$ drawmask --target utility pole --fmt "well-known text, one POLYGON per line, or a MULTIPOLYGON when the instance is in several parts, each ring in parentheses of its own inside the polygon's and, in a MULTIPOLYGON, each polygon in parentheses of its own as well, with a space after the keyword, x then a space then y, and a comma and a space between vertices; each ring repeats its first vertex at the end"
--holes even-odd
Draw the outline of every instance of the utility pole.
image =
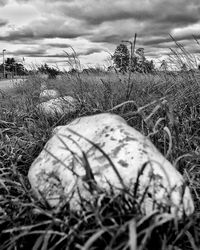
POLYGON ((5 78, 5 61, 4 54, 6 50, 7 49, 3 49, 3 78, 5 78))

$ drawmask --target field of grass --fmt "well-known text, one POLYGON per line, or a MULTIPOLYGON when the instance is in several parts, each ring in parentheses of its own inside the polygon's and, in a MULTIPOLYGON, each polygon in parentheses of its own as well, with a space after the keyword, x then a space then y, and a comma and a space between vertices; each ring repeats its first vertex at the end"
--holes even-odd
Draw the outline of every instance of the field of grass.
POLYGON ((62 75, 60 79, 43 79, 37 76, 31 76, 7 92, 0 92, 0 230, 0 249, 5 250, 34 249, 49 250, 60 249, 82 249, 149 250, 161 249, 166 250, 200 250, 200 180, 199 176, 200 160, 200 78, 196 73, 190 72, 180 73, 176 75, 165 72, 153 74, 144 74, 135 73, 130 76, 113 73, 62 75), (171 218, 168 214, 160 214, 156 212, 146 216, 142 215, 140 209, 136 204, 134 197, 129 200, 122 196, 111 196, 107 194, 95 202, 99 205, 91 204, 92 210, 88 211, 84 207, 81 213, 70 211, 66 204, 59 213, 55 213, 48 206, 35 199, 31 191, 27 176, 28 171, 31 164, 41 151, 51 135, 52 129, 57 126, 66 124, 77 117, 100 113, 107 112, 119 114, 132 126, 150 138, 156 146, 183 175, 191 190, 195 204, 195 213, 189 217, 185 217, 180 220, 171 218), (40 86, 43 81, 47 82, 48 88, 56 88, 63 95, 71 95, 79 101, 81 107, 75 113, 54 117, 46 117, 35 108, 39 101, 40 86))

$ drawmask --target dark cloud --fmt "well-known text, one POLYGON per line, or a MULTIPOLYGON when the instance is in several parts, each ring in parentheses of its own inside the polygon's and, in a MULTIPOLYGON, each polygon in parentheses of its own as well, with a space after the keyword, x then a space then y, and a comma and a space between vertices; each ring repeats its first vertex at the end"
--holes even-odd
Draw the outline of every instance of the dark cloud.
POLYGON ((46 2, 56 3, 60 3, 64 2, 65 3, 70 3, 75 1, 73 0, 46 0, 46 2))
POLYGON ((90 41, 98 43, 100 42, 101 43, 105 43, 118 44, 122 41, 121 40, 125 39, 126 41, 128 38, 129 37, 124 37, 124 35, 120 35, 116 34, 111 35, 97 34, 99 35, 95 35, 90 38, 90 41))
POLYGON ((31 1, 29 0, 16 0, 16 2, 21 3, 29 3, 31 1))
MULTIPOLYGON (((122 0, 109 1, 105 0, 32 0, 16 0, 19 4, 28 3, 38 9, 38 13, 41 13, 42 18, 26 24, 22 27, 17 27, 16 30, 7 30, 6 36, 0 33, 0 41, 5 41, 19 43, 38 43, 40 42, 46 46, 43 50, 24 51, 25 55, 32 57, 62 58, 67 56, 63 53, 54 53, 50 54, 51 50, 56 48, 64 50, 68 49, 73 42, 76 41, 75 45, 78 46, 78 55, 85 56, 103 51, 98 47, 113 48, 123 40, 133 40, 134 34, 138 34, 136 46, 145 48, 147 55, 158 57, 159 54, 167 54, 166 49, 176 46, 169 34, 172 34, 177 41, 184 44, 192 51, 196 51, 188 41, 194 40, 193 33, 200 40, 200 0, 194 0, 122 0), (59 38, 64 41, 48 42, 44 39, 59 38), (79 42, 92 47, 84 50, 85 46, 81 48, 79 42), (95 43, 98 49, 93 49, 95 43), (66 45, 64 39, 67 39, 66 45)), ((0 26, 4 26, 8 23, 4 20, 0 21, 0 26)), ((8 2, 0 0, 0 5, 4 5, 8 2)))
POLYGON ((4 6, 9 2, 7 0, 0 0, 0 6, 4 6))
MULTIPOLYGON (((56 1, 57 8, 56 11, 60 14, 64 16, 69 16, 78 19, 86 21, 89 25, 98 25, 105 22, 110 21, 122 20, 126 19, 147 20, 153 18, 153 13, 151 12, 145 7, 140 9, 141 5, 137 0, 133 5, 132 0, 126 0, 122 1, 116 0, 112 2, 103 0, 104 1, 92 0, 88 0, 84 1, 78 0, 74 0, 76 1, 71 1, 67 2, 63 1, 56 1), (57 3, 60 2, 60 4, 57 3)), ((141 2, 146 1, 144 0, 140 0, 141 2)))
POLYGON ((54 47, 57 48, 69 48, 72 46, 70 44, 56 43, 48 43, 45 45, 47 45, 54 48, 54 47))
POLYGON ((29 40, 34 38, 34 34, 33 31, 27 28, 28 29, 22 29, 18 31, 13 30, 7 33, 9 34, 5 35, 0 35, 0 40, 3 41, 10 41, 21 40, 21 41, 25 40, 29 40))
MULTIPOLYGON (((185 45, 192 45, 192 41, 194 44, 194 37, 191 32, 191 34, 184 34, 176 36, 170 36, 169 34, 164 37, 159 37, 146 39, 141 42, 142 45, 151 47, 162 48, 167 48, 175 46, 175 41, 179 42, 184 43, 187 41, 187 44, 185 45)), ((197 39, 200 39, 200 33, 199 35, 195 35, 196 40, 197 39)))
MULTIPOLYGON (((169 41, 168 34, 171 33, 172 29, 195 23, 199 20, 200 12, 200 4, 199 0, 161 0, 135 0, 133 5, 132 0, 116 0, 112 2, 104 0, 72 0, 68 1, 60 0, 55 1, 51 0, 46 0, 47 10, 51 9, 56 16, 53 20, 46 12, 47 19, 33 23, 32 24, 17 31, 10 32, 8 35, 0 38, 2 40, 4 39, 8 41, 13 40, 52 38, 66 38, 71 39, 79 37, 87 37, 90 41, 98 43, 104 43, 117 44, 124 38, 129 39, 136 31, 140 37, 145 37, 150 38, 150 42, 146 40, 144 44, 148 45, 169 41), (138 29, 132 28, 132 23, 138 24, 138 29), (66 24, 65 21, 69 19, 71 17, 71 23, 66 24), (160 39, 160 36, 165 36, 165 38, 160 39), (157 38, 151 39, 152 35, 157 38), (59 23, 60 18, 64 18, 59 23), (118 27, 114 24, 118 22, 118 27), (106 31, 106 26, 110 28, 106 31), (130 25, 130 29, 126 28, 130 25), (105 28, 102 28, 104 24, 105 28)), ((30 0, 18 0, 18 2, 35 2, 30 0)))
POLYGON ((163 23, 173 24, 180 26, 178 25, 184 26, 182 25, 187 25, 195 23, 199 21, 199 13, 187 13, 189 14, 181 13, 171 13, 171 14, 169 13, 168 15, 163 17, 159 19, 158 20, 163 23))
POLYGON ((107 22, 119 20, 132 19, 132 22, 134 19, 139 20, 148 20, 152 18, 153 17, 152 14, 144 11, 131 12, 126 10, 122 10, 110 13, 109 12, 109 8, 108 10, 104 10, 104 12, 100 13, 94 13, 96 12, 86 14, 85 16, 77 13, 79 15, 75 15, 77 19, 78 18, 81 19, 81 16, 83 20, 87 21, 88 24, 93 25, 98 25, 102 23, 107 22))
POLYGON ((64 38, 71 39, 79 37, 90 34, 91 33, 84 24, 79 21, 72 19, 66 23, 66 18, 53 17, 42 21, 38 21, 37 23, 33 23, 33 27, 32 29, 34 32, 35 37, 44 38, 64 38))
POLYGON ((52 24, 50 21, 46 20, 45 22, 38 22, 35 24, 29 25, 16 30, 9 31, 7 35, 2 36, 1 34, 0 36, 0 40, 9 41, 26 41, 35 39, 35 40, 47 38, 62 38, 71 39, 79 37, 90 34, 90 32, 85 29, 80 29, 76 27, 66 25, 62 25, 56 26, 56 21, 52 21, 52 24))
MULTIPOLYGON (((46 4, 57 3, 61 3, 66 2, 64 3, 74 2, 74 0, 41 0, 46 4)), ((20 5, 22 2, 22 4, 26 3, 24 4, 29 3, 33 3, 37 0, 16 0, 16 3, 17 1, 20 5)), ((6 1, 8 0, 4 0, 6 1)))
POLYGON ((78 56, 83 56, 90 55, 95 53, 99 53, 103 51, 105 51, 101 48, 90 48, 82 52, 77 53, 78 56))
POLYGON ((41 55, 41 57, 52 58, 67 58, 69 56, 70 57, 74 57, 73 54, 68 54, 68 55, 64 53, 58 53, 60 54, 57 53, 55 54, 49 54, 41 55))
POLYGON ((122 20, 130 19, 143 22, 148 21, 152 22, 175 23, 179 25, 183 25, 191 23, 194 23, 199 20, 199 8, 200 4, 199 0, 190 0, 192 1, 184 0, 135 0, 133 4, 133 0, 116 0, 111 2, 104 0, 84 0, 86 1, 78 0, 72 1, 55 1, 55 11, 64 16, 69 16, 74 18, 83 20, 87 22, 91 25, 98 25, 102 23, 110 21, 122 20))
MULTIPOLYGON (((46 48, 40 48, 34 49, 36 48, 32 48, 28 49, 21 49, 13 51, 7 52, 7 54, 15 56, 38 57, 55 58, 67 58, 69 54, 69 57, 74 57, 74 55, 72 52, 68 53, 65 53, 65 51, 63 51, 60 53, 50 54, 48 53, 46 48)), ((104 51, 100 48, 89 48, 82 51, 78 52, 77 51, 76 56, 83 56, 90 55, 94 53, 98 53, 102 51, 104 51)))
POLYGON ((14 56, 34 57, 41 57, 45 56, 46 52, 47 52, 46 49, 38 48, 40 49, 35 49, 31 48, 33 49, 21 49, 11 52, 7 52, 7 54, 10 54, 14 56))
MULTIPOLYGON (((197 23, 200 19, 200 0, 194 0, 189 1, 185 0, 152 0, 148 1, 142 0, 137 0, 132 3, 132 0, 118 1, 118 0, 113 3, 111 9, 110 2, 104 1, 87 0, 83 2, 76 0, 70 3, 63 3, 57 7, 61 14, 70 16, 74 18, 80 19, 90 25, 93 33, 89 36, 86 36, 91 42, 113 44, 119 44, 122 39, 130 39, 134 36, 134 32, 138 34, 138 42, 141 38, 141 45, 148 46, 154 46, 159 45, 158 47, 162 48, 162 43, 164 48, 168 47, 166 43, 170 43, 172 40, 169 36, 174 29, 185 27, 197 23)), ((192 39, 192 32, 177 35, 177 41, 188 39, 192 39)))
POLYGON ((3 19, 0 19, 0 27, 2 27, 8 24, 8 21, 3 19))
POLYGON ((145 23, 143 27, 139 33, 139 35, 142 39, 142 45, 151 46, 159 48, 164 48, 167 46, 166 43, 170 43, 172 40, 168 34, 173 34, 177 41, 184 41, 185 39, 192 40, 192 36, 193 32, 189 27, 199 22, 200 18, 200 1, 198 0, 186 1, 188 0, 163 0, 158 3, 153 10, 155 17, 151 20, 145 23), (187 32, 185 31, 181 34, 174 33, 174 30, 179 28, 180 29, 184 28, 186 26, 187 32))
POLYGON ((159 45, 163 43, 166 43, 172 41, 172 37, 171 39, 169 35, 166 35, 166 37, 158 37, 146 39, 142 42, 142 45, 149 46, 155 46, 159 45))
MULTIPOLYGON (((99 53, 103 51, 102 49, 98 48, 89 48, 83 51, 77 52, 76 51, 76 56, 87 56, 95 53, 99 53)), ((68 53, 63 52, 65 53, 55 54, 48 54, 44 55, 44 57, 53 58, 64 58, 62 57, 67 58, 68 56, 70 57, 74 57, 74 53, 69 52, 71 53, 66 52, 68 53)))

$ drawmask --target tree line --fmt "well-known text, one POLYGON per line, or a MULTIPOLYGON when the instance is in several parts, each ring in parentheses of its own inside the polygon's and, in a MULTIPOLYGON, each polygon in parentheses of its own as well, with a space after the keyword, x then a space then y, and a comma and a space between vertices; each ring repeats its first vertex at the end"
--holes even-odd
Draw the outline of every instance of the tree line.
MULTIPOLYGON (((129 52, 128 47, 124 44, 119 44, 116 48, 114 54, 113 53, 112 58, 114 65, 115 69, 123 73, 130 71, 133 72, 146 73, 150 73, 154 71, 155 67, 153 61, 148 61, 144 55, 144 49, 140 48, 133 52, 133 54, 129 52)), ((15 58, 7 58, 4 63, 4 65, 0 63, 0 72, 4 72, 4 66, 5 68, 5 76, 7 76, 8 72, 11 76, 20 75, 26 75, 32 72, 31 70, 27 70, 22 63, 16 61, 15 58)), ((62 72, 58 69, 53 67, 51 67, 45 63, 45 64, 38 66, 36 71, 41 73, 46 74, 51 78, 56 78, 56 76, 62 72)), ((69 72, 72 73, 74 72, 69 72)))
POLYGON ((150 73, 154 71, 155 70, 155 66, 153 60, 149 61, 146 58, 144 54, 144 50, 143 48, 139 48, 131 54, 130 53, 126 45, 124 44, 120 44, 116 47, 113 57, 112 55, 112 59, 114 63, 115 68, 119 71, 123 73, 129 71, 133 72, 146 73, 150 73))
POLYGON ((23 64, 24 63, 16 62, 15 58, 7 58, 4 63, 0 64, 0 72, 4 73, 4 66, 5 68, 5 77, 7 77, 7 74, 11 74, 12 76, 19 75, 26 75, 28 71, 25 68, 23 64))

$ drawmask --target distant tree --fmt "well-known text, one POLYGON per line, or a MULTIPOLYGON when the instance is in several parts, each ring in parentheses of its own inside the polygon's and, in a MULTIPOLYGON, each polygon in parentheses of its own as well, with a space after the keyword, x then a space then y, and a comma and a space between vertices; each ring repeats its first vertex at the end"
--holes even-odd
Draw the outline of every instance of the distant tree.
POLYGON ((162 62, 160 66, 160 69, 164 71, 167 71, 168 67, 168 65, 166 61, 164 60, 162 60, 162 62))
MULTIPOLYGON (((7 58, 5 61, 5 70, 8 72, 12 73, 13 77, 15 75, 23 75, 27 74, 27 70, 24 68, 23 64, 16 62, 17 61, 13 58, 7 58)), ((3 69, 3 64, 1 64, 0 66, 0 70, 2 73, 3 69)))
POLYGON ((38 66, 38 70, 40 73, 47 74, 50 79, 52 79, 56 78, 56 76, 61 72, 57 69, 49 66, 45 63, 45 64, 40 66, 39 68, 38 66))
POLYGON ((155 70, 155 65, 153 60, 152 59, 149 63, 149 68, 151 72, 155 70))
POLYGON ((126 45, 122 44, 121 44, 117 46, 113 56, 112 57, 112 58, 114 62, 115 67, 121 72, 127 72, 129 66, 130 58, 130 54, 128 49, 126 45))
POLYGON ((79 73, 80 72, 76 69, 73 68, 69 70, 68 73, 68 74, 75 75, 79 73))
POLYGON ((153 60, 150 61, 146 60, 145 59, 144 64, 145 72, 143 73, 150 73, 155 72, 155 66, 153 60))
POLYGON ((121 72, 127 72, 127 70, 129 70, 133 72, 146 73, 151 73, 155 71, 155 66, 153 60, 149 61, 146 58, 144 54, 144 48, 137 48, 132 58, 130 58, 130 54, 128 49, 126 45, 122 44, 119 45, 118 45, 113 56, 112 57, 114 64, 114 68, 121 72))
POLYGON ((153 73, 151 72, 155 71, 155 66, 153 60, 150 61, 146 59, 145 55, 144 54, 144 48, 141 48, 137 49, 135 54, 134 55, 130 66, 130 70, 133 72, 146 73, 153 73))
POLYGON ((15 72, 16 68, 15 66, 16 62, 14 58, 7 58, 5 61, 5 67, 6 71, 11 72, 15 72))

